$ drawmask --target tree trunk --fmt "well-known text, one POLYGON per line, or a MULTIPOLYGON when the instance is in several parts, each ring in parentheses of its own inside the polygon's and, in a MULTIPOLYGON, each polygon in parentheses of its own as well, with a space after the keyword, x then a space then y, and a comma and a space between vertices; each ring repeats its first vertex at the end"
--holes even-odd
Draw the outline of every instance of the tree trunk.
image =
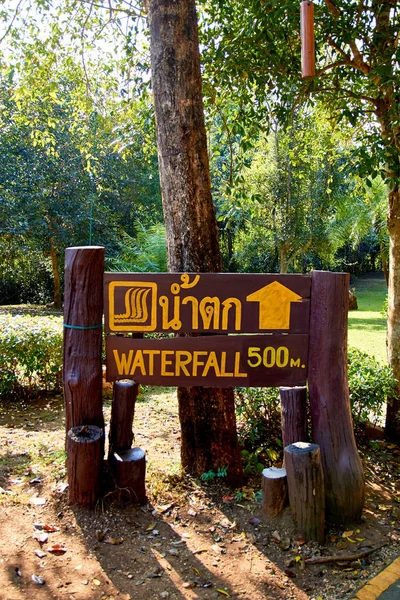
POLYGON ((390 239, 389 278, 388 301, 388 318, 387 341, 388 361, 399 384, 396 396, 388 400, 386 418, 386 423, 385 434, 387 439, 397 442, 400 438, 400 201, 399 188, 398 184, 393 184, 389 194, 388 228, 390 239))
POLYGON ((279 468, 271 467, 263 470, 261 476, 262 500, 262 510, 264 517, 268 520, 278 517, 284 509, 287 497, 287 477, 285 468, 279 468))
POLYGON ((327 519, 334 523, 340 524, 360 519, 364 501, 364 478, 362 465, 357 450, 354 435, 350 405, 347 372, 347 343, 349 275, 344 273, 336 273, 313 271, 312 275, 309 354, 308 369, 312 440, 320 446, 322 463, 324 471, 327 519))
MULTIPOLYGON (((221 270, 221 263, 218 239, 218 229, 212 199, 203 108, 197 18, 194 0, 149 0, 148 7, 150 25, 152 80, 155 108, 160 179, 167 240, 168 264, 170 272, 217 272, 221 270)), ((241 460, 236 431, 233 390, 193 388, 178 388, 178 396, 182 433, 182 464, 191 474, 200 475, 205 471, 219 467, 227 467, 229 480, 237 484, 242 478, 241 460)))
POLYGON ((132 380, 121 380, 114 382, 113 395, 109 434, 109 457, 113 455, 114 451, 130 450, 134 437, 132 429, 134 417, 136 399, 138 394, 139 385, 132 380))
POLYGON ((61 299, 61 290, 59 269, 57 252, 52 239, 51 239, 51 246, 50 251, 52 264, 53 276, 53 288, 54 292, 53 293, 54 297, 53 300, 55 308, 61 308, 62 304, 61 299))

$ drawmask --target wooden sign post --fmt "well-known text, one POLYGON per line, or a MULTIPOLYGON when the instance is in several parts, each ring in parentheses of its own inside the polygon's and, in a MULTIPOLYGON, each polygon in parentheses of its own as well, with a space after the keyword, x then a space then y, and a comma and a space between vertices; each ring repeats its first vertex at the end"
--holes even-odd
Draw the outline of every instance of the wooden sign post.
POLYGON ((311 78, 315 76, 315 54, 314 31, 314 4, 309 0, 302 0, 300 7, 300 17, 301 39, 301 54, 302 76, 304 78, 311 78))
MULTIPOLYGON (((364 499, 364 475, 354 439, 347 382, 347 314, 349 278, 347 274, 314 271, 311 275, 188 273, 104 273, 104 306, 106 342, 106 372, 108 381, 133 380, 136 384, 121 383, 113 398, 124 397, 123 406, 114 406, 111 438, 111 458, 118 476, 141 502, 145 500, 144 477, 146 459, 142 450, 130 448, 132 440, 131 423, 134 413, 126 405, 126 398, 135 397, 138 384, 191 387, 280 386, 284 410, 285 438, 288 443, 306 442, 304 402, 308 380, 312 426, 312 441, 319 445, 324 476, 327 519, 338 524, 360 518, 364 499), (293 412, 292 401, 302 403, 302 417, 290 428, 286 422, 293 412), (117 423, 125 413, 129 422, 121 435, 117 423), (163 337, 144 336, 162 332, 163 337)), ((77 427, 69 448, 80 447, 76 440, 88 441, 86 433, 88 426, 104 427, 101 398, 102 372, 101 366, 103 261, 104 248, 67 248, 65 286, 64 383, 67 431, 77 427)), ((74 485, 74 501, 80 503, 80 489, 94 501, 85 486, 74 485)), ((68 475, 71 482, 76 475, 71 466, 68 475)), ((69 459, 69 465, 77 465, 80 461, 69 459)))

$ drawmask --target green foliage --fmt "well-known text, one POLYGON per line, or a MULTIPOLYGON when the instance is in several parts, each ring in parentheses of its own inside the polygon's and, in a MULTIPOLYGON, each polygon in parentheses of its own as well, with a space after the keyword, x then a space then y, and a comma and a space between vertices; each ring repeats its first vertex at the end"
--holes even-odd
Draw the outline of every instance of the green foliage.
POLYGON ((227 468, 228 467, 224 466, 222 467, 218 467, 218 468, 216 472, 212 470, 206 472, 201 475, 201 480, 206 482, 208 481, 212 481, 216 478, 223 478, 227 477, 227 468))
POLYGON ((348 354, 348 377, 351 407, 354 417, 362 421, 371 420, 376 420, 383 414, 383 410, 388 398, 393 397, 396 387, 396 381, 391 371, 390 367, 380 364, 375 358, 360 350, 354 348, 350 348, 348 354))
POLYGON ((12 316, 9 314, 0 316, 0 396, 18 397, 20 395, 32 396, 40 392, 59 391, 61 387, 62 367, 62 330, 59 318, 53 317, 12 316))
POLYGON ((280 406, 279 393, 277 388, 237 388, 235 391, 236 412, 238 421, 239 436, 243 444, 248 443, 253 447, 263 440, 266 431, 271 430, 271 423, 275 422, 280 413, 280 406))
POLYGON ((108 267, 115 271, 136 272, 167 272, 167 259, 165 231, 165 226, 161 224, 157 224, 140 230, 135 239, 126 234, 122 236, 123 241, 120 245, 121 249, 117 256, 108 261, 108 267))

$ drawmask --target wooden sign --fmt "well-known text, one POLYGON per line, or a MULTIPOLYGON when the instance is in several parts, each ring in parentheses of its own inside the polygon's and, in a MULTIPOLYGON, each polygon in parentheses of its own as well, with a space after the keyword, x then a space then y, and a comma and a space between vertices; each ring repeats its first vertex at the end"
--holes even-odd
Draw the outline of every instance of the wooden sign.
POLYGON ((128 273, 106 273, 104 278, 105 284, 105 332, 158 332, 187 333, 195 332, 218 333, 263 333, 272 332, 309 333, 310 277, 301 275, 247 274, 128 273))
POLYGON ((106 371, 108 380, 132 378, 138 383, 167 386, 195 386, 228 387, 275 386, 282 385, 286 386, 305 385, 307 370, 308 335, 275 334, 266 335, 178 337, 161 339, 142 339, 122 337, 115 335, 108 336, 106 343, 106 371))

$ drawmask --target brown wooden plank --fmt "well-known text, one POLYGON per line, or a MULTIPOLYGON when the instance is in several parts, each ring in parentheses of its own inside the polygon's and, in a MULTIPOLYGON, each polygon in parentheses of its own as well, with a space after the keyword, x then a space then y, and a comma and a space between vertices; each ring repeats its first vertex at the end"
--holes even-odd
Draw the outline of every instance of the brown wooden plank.
POLYGON ((105 332, 160 332, 259 333, 270 332, 309 333, 309 319, 310 277, 303 275, 209 273, 192 274, 171 273, 106 273, 104 278, 105 284, 105 332))
POLYGON ((160 340, 127 338, 113 335, 106 338, 107 374, 108 380, 133 378, 137 383, 166 386, 247 387, 287 385, 305 385, 307 370, 308 336, 304 334, 294 335, 274 334, 276 335, 261 335, 181 337, 168 338, 160 340))

